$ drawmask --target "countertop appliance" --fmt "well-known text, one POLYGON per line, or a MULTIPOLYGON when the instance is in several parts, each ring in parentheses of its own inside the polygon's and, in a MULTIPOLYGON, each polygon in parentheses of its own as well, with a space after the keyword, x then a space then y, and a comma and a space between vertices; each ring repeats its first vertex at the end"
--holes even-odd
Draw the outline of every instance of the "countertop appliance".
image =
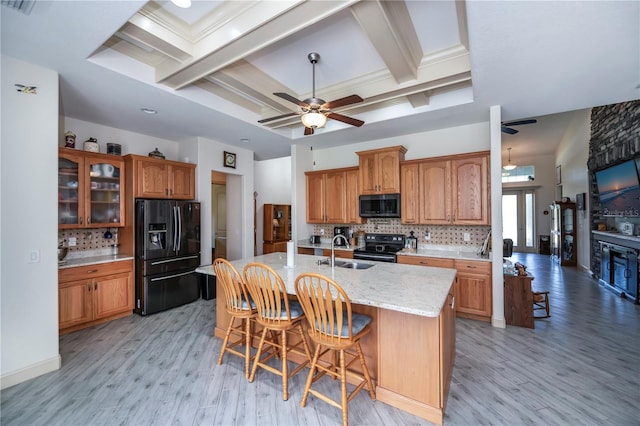
POLYGON ((340 238, 335 241, 335 246, 345 246, 347 245, 346 241, 349 241, 349 227, 347 226, 341 226, 339 227, 334 227, 334 237, 340 234, 344 235, 345 239, 340 238))
POLYGON ((353 255, 354 259, 365 260, 379 261, 392 263, 396 263, 396 253, 404 248, 405 244, 405 236, 401 234, 365 234, 365 248, 355 249, 353 255))
POLYGON ((401 218, 400 201, 400 194, 380 194, 378 195, 359 195, 359 216, 365 218, 401 218))
POLYGON ((136 203, 135 232, 136 250, 135 305, 134 312, 144 316, 195 301, 200 295, 200 283, 198 275, 195 270, 200 264, 200 203, 191 201, 137 199, 136 203))

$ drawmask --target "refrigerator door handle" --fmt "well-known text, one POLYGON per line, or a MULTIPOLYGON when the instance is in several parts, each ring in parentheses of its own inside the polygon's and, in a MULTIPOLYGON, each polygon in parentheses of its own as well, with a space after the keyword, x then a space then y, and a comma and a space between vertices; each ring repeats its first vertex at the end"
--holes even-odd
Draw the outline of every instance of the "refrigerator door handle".
POLYGON ((165 280, 188 275, 195 273, 195 268, 194 270, 187 272, 160 277, 155 278, 151 278, 150 281, 153 282, 165 280))
POLYGON ((176 251, 180 251, 181 247, 182 231, 182 217, 181 208, 178 204, 176 207, 177 212, 178 230, 177 247, 176 251))
POLYGON ((177 208, 176 206, 172 206, 173 214, 173 226, 174 224, 173 231, 173 241, 172 250, 175 252, 177 249, 177 238, 178 228, 177 221, 178 219, 176 210, 177 208))
POLYGON ((186 256, 177 258, 173 258, 164 260, 155 261, 151 262, 151 265, 154 266, 168 263, 184 261, 185 260, 194 259, 198 259, 200 255, 194 255, 192 256, 186 256))

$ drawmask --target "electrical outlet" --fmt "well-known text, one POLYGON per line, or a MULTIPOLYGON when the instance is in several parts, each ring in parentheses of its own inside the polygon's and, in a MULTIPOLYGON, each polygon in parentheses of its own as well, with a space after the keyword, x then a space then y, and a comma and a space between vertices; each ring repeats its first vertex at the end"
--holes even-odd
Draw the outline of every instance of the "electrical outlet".
POLYGON ((324 229, 322 227, 320 230, 320 235, 324 235, 325 233, 324 229))
POLYGON ((29 252, 29 258, 28 263, 39 263, 40 261, 40 255, 39 250, 33 250, 29 252))
POLYGON ((427 241, 429 241, 431 237, 430 236, 430 232, 426 232, 424 238, 427 241))
POLYGON ((68 246, 71 247, 75 246, 77 245, 77 241, 76 237, 69 237, 68 240, 68 246))
POLYGON ((466 242, 470 241, 470 233, 463 233, 463 238, 465 242, 466 240, 466 242))

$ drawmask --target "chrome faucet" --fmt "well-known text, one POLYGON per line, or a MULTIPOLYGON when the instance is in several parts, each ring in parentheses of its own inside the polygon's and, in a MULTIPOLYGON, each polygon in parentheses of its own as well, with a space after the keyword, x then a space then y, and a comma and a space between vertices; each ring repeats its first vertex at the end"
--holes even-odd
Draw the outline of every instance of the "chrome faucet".
POLYGON ((330 265, 332 268, 335 267, 335 248, 334 250, 335 245, 335 241, 340 237, 344 239, 346 246, 346 248, 350 248, 349 243, 346 237, 342 234, 338 234, 333 237, 333 238, 331 242, 331 254, 330 265))

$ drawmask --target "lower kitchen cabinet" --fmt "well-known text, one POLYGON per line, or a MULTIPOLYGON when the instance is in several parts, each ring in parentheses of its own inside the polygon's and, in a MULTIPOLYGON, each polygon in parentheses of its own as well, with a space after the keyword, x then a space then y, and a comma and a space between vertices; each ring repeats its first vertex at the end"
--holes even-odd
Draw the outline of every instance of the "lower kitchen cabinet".
POLYGON ((457 316, 490 322, 492 313, 492 293, 491 262, 468 261, 456 260, 455 265, 457 272, 455 297, 456 303, 456 312, 457 316))
POLYGON ((133 260, 127 260, 79 267, 60 269, 59 274, 59 329, 61 335, 66 333, 132 314, 134 306, 133 271, 133 260))
POLYGON ((453 268, 457 270, 456 281, 454 287, 456 316, 490 322, 492 314, 492 291, 491 262, 485 262, 444 258, 437 258, 421 256, 397 255, 397 263, 418 265, 434 267, 453 268))

